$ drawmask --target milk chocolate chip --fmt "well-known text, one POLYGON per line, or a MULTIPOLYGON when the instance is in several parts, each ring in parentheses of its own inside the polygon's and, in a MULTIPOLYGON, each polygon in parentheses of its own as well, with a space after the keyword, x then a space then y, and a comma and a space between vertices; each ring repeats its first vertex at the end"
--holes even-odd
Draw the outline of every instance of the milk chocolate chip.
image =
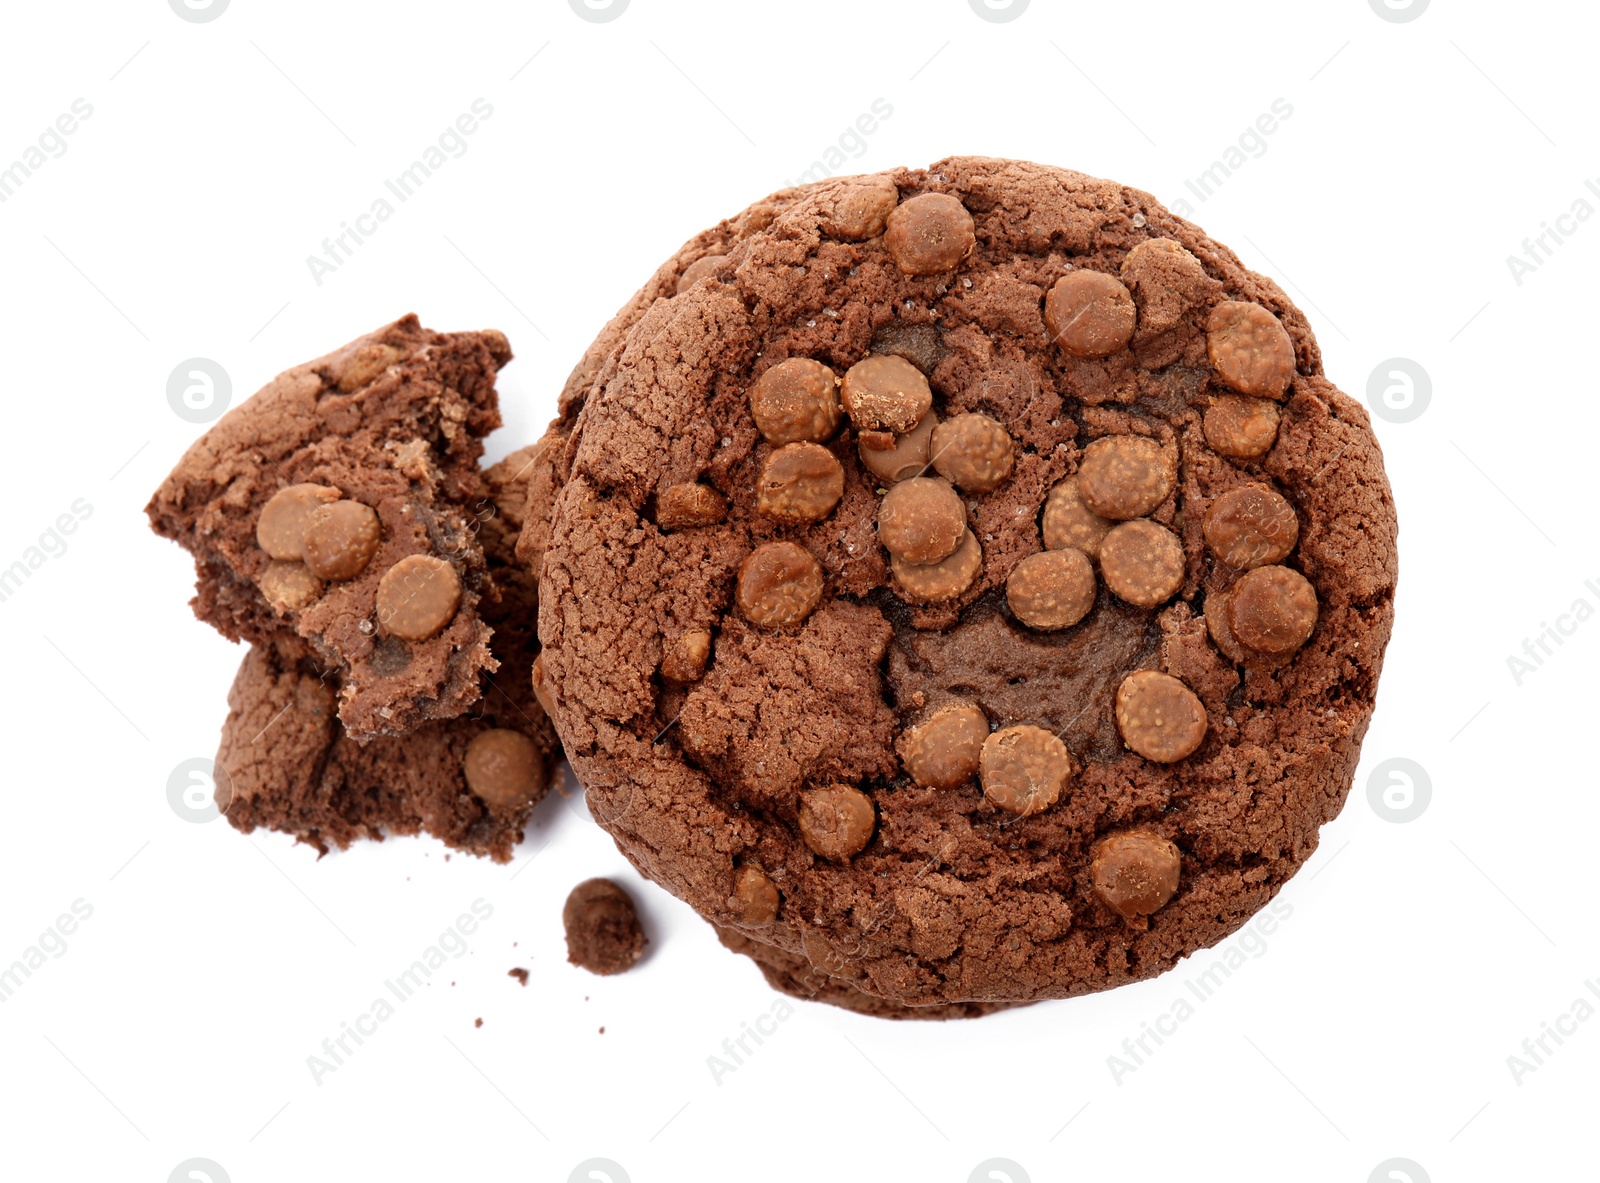
POLYGON ((460 604, 461 582, 453 566, 443 559, 426 555, 412 555, 402 559, 384 573, 377 590, 377 611, 379 626, 384 634, 412 641, 428 640, 445 629, 454 617, 460 604))
POLYGON ((1251 485, 1230 490, 1214 500, 1205 513, 1203 527, 1208 547, 1225 563, 1240 570, 1280 562, 1292 552, 1298 537, 1298 521, 1294 510, 1282 496, 1265 486, 1251 485))
POLYGON ((269 564, 257 579, 257 585, 273 609, 280 614, 300 610, 312 602, 321 594, 322 584, 302 562, 274 561, 269 564))
POLYGON ((898 189, 892 181, 883 177, 874 177, 850 185, 834 197, 832 208, 819 218, 819 226, 826 235, 851 241, 863 241, 885 233, 886 220, 899 203, 898 189))
POLYGON ((538 748, 528 736, 519 731, 498 728, 480 732, 468 745, 463 762, 464 775, 469 789, 492 807, 514 811, 530 802, 544 784, 545 774, 544 762, 538 748))
POLYGON ((676 282, 674 294, 679 294, 691 288, 702 279, 709 277, 726 258, 722 254, 709 254, 699 258, 687 266, 676 282))
POLYGON ((1206 733, 1207 719, 1204 708, 1197 696, 1179 679, 1158 671, 1141 669, 1130 674, 1121 682, 1115 697, 1115 714, 1118 728, 1129 748, 1145 759, 1161 763, 1172 763, 1186 758, 1200 746, 1206 733))
POLYGON ((1293 343, 1284 327, 1270 311, 1258 304, 1236 301, 1227 301, 1216 305, 1207 321, 1207 344, 1211 363, 1226 386, 1243 394, 1282 400, 1294 374, 1295 358, 1293 343))
POLYGON ((1270 565, 1255 568, 1237 581, 1229 595, 1229 621, 1233 635, 1238 642, 1259 653, 1280 657, 1292 653, 1304 644, 1314 630, 1318 613, 1318 602, 1314 587, 1298 572, 1285 566, 1270 565))
POLYGON ((545 663, 545 656, 542 651, 536 656, 532 665, 531 684, 536 700, 547 716, 553 715, 554 690, 545 663))
POLYGON ((975 247, 975 224, 970 214, 958 199, 947 194, 929 193, 917 196, 900 204, 888 215, 885 243, 898 268, 906 274, 914 276, 931 275, 953 270, 975 247))
POLYGON ((887 485, 923 474, 929 466, 932 433, 939 424, 938 414, 930 410, 912 431, 903 434, 879 433, 874 442, 884 442, 880 437, 887 436, 888 447, 879 448, 869 447, 868 438, 872 433, 861 433, 858 450, 862 464, 877 479, 887 485))
POLYGON ((912 431, 929 411, 933 396, 927 380, 917 368, 901 357, 889 355, 869 355, 846 371, 841 390, 843 407, 858 431, 880 430, 901 433, 912 431))
POLYGON ((669 531, 701 527, 719 524, 727 518, 728 500, 715 489, 697 482, 688 482, 668 486, 657 495, 656 524, 660 530, 669 531))
POLYGON ((976 537, 969 528, 954 552, 946 558, 935 563, 921 565, 909 563, 896 556, 891 555, 891 567, 900 597, 914 603, 929 604, 942 602, 959 597, 970 588, 983 568, 983 553, 976 537))
POLYGON ((1079 477, 1070 476, 1057 483, 1046 498, 1042 520, 1042 535, 1045 548, 1052 550, 1071 548, 1080 551, 1092 560, 1098 560, 1103 538, 1115 524, 1112 520, 1095 515, 1083 502, 1079 489, 1079 477))
POLYGON ((820 857, 844 862, 866 847, 872 836, 876 819, 875 810, 870 798, 856 788, 841 784, 806 791, 801 794, 799 820, 801 835, 807 846, 820 857))
POLYGON ((1074 770, 1072 760, 1062 740, 1049 732, 1033 725, 1016 725, 990 734, 984 742, 980 757, 980 775, 985 796, 996 805, 1015 815, 1024 816, 1044 811, 1058 801, 1074 770))
POLYGON ((661 663, 660 670, 662 677, 669 682, 684 684, 695 682, 703 676, 710 656, 712 637, 708 629, 689 630, 680 635, 668 650, 661 663))
POLYGON ((281 489, 270 498, 262 509, 257 522, 256 533, 258 545, 273 559, 296 562, 303 558, 303 541, 311 520, 312 513, 319 507, 339 501, 341 495, 338 489, 314 484, 296 484, 281 489))
POLYGON ((987 719, 981 709, 971 703, 960 703, 939 708, 925 721, 907 733, 902 743, 902 754, 906 771, 918 785, 945 790, 955 789, 970 781, 979 771, 982 749, 990 733, 987 719))
POLYGON ((1027 556, 1013 570, 1006 584, 1007 603, 1014 615, 1029 628, 1042 631, 1058 630, 1078 624, 1093 607, 1098 592, 1093 568, 1087 557, 1075 549, 1046 550, 1027 556))
POLYGON ((343 393, 350 393, 368 384, 379 376, 391 365, 405 356, 404 351, 396 347, 377 342, 368 342, 344 358, 337 382, 338 389, 343 393))
POLYGON ((730 904, 738 915, 740 922, 747 926, 762 927, 772 924, 776 919, 781 900, 778 888, 766 874, 754 865, 745 864, 736 873, 730 904))
POLYGON ((821 442, 831 438, 837 431, 843 419, 836 374, 826 365, 808 358, 791 358, 765 371, 751 388, 749 395, 752 414, 763 437, 775 445, 804 441, 821 442))
POLYGON ((819 521, 830 514, 842 496, 844 488, 844 472, 839 460, 829 451, 817 443, 799 442, 783 446, 768 456, 763 466, 757 489, 757 509, 762 515, 783 523, 796 525, 819 521))
POLYGON ((361 574, 378 550, 381 532, 378 516, 371 507, 353 500, 340 500, 313 508, 303 539, 304 562, 311 573, 324 580, 336 581, 349 580, 361 574))
POLYGON ((885 494, 877 516, 878 539, 892 555, 910 564, 934 564, 956 552, 967 529, 965 511, 959 497, 947 482, 935 478, 917 477, 898 483, 885 494))
POLYGON ((1112 834, 1094 846, 1091 863, 1091 881, 1098 896, 1132 928, 1148 928, 1148 917, 1170 901, 1178 888, 1181 865, 1180 852, 1172 842, 1154 833, 1134 830, 1112 834))
POLYGON ((1109 532, 1102 543, 1100 555, 1101 571, 1110 590, 1126 602, 1142 607, 1153 607, 1174 596, 1182 585, 1185 572, 1185 559, 1181 542, 1172 531, 1146 518, 1120 523, 1109 532))
POLYGON ((823 569, 810 551, 792 541, 766 543, 756 548, 741 564, 737 580, 736 600, 745 617, 759 627, 778 628, 798 624, 807 618, 820 602, 824 585, 823 569))
POLYGON ((1209 445, 1220 454, 1237 459, 1253 459, 1270 451, 1276 441, 1281 415, 1278 405, 1271 401, 1239 395, 1227 394, 1221 396, 1206 410, 1203 421, 1204 434, 1209 445))
POLYGON ((937 472, 961 490, 978 493, 992 491, 1011 473, 1014 457, 1014 443, 1004 427, 990 416, 978 413, 963 413, 946 420, 935 428, 932 438, 932 462, 937 472))
POLYGON ((1051 338, 1066 354, 1081 358, 1103 358, 1124 349, 1133 335, 1136 317, 1135 304, 1127 288, 1115 277, 1096 271, 1072 270, 1055 282, 1045 299, 1044 318, 1051 338))
POLYGON ((1162 447, 1153 440, 1141 436, 1123 435, 1099 438, 1086 446, 1079 464, 1078 490, 1085 506, 1093 513, 1103 518, 1126 520, 1144 516, 1159 506, 1171 492, 1177 479, 1174 467, 1162 447))

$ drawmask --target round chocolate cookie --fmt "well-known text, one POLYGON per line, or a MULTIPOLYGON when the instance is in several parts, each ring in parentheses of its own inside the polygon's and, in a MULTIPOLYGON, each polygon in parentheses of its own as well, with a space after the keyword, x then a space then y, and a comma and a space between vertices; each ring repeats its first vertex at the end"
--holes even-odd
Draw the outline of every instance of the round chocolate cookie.
POLYGON ((1396 566, 1394 508, 1366 411, 1326 380, 1310 326, 1279 288, 1145 194, 1062 169, 956 157, 927 169, 831 180, 784 196, 702 238, 709 265, 681 252, 609 326, 565 390, 550 466, 557 511, 524 548, 541 557, 539 686, 595 815, 633 863, 720 927, 755 943, 764 970, 792 976, 802 964, 834 986, 895 1005, 967 1007, 1068 996, 1148 977, 1238 928, 1301 866, 1348 792, 1391 625, 1396 566), (772 513, 774 472, 808 473, 797 512, 772 513), (896 456, 929 455, 926 464, 868 465, 926 427, 943 423, 896 456), (852 217, 893 190, 904 216, 852 217), (1021 564, 1051 546, 1083 551, 1069 562, 1021 564), (773 456, 805 444, 806 465, 784 468, 773 456))

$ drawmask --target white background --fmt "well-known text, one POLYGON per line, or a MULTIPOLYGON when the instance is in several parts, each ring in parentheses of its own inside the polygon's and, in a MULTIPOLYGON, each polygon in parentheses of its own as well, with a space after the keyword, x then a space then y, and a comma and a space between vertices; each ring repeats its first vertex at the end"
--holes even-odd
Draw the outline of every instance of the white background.
POLYGON ((237 1183, 262 1180, 565 1179, 584 1159, 612 1159, 615 1180, 862 1179, 1367 1180, 1386 1159, 1413 1160, 1412 1181, 1596 1177, 1578 1133, 1594 1121, 1600 1021, 1586 1021, 1519 1083, 1506 1061, 1600 979, 1595 917, 1595 622, 1586 622, 1518 686, 1506 659, 1580 597, 1600 608, 1594 525, 1596 217, 1517 283, 1505 260, 1598 181, 1591 6, 1436 1, 1413 22, 1382 20, 1367 2, 1098 4, 1039 1, 1010 23, 980 20, 965 0, 636 1, 612 23, 583 21, 564 0, 326 3, 236 0, 210 23, 181 20, 164 0, 8 4, 0 69, 0 168, 82 98, 94 112, 0 207, 0 326, 7 415, 0 567, 10 565, 79 498, 93 513, 0 607, 8 762, 0 843, 0 967, 81 898, 94 913, 0 1008, 0 1171, 5 1177, 166 1181, 179 1162, 203 1156, 237 1183), (544 803, 512 866, 451 857, 433 840, 396 840, 321 859, 282 836, 185 821, 167 802, 167 776, 182 760, 212 755, 239 651, 190 617, 191 561, 147 530, 142 504, 201 427, 169 409, 167 376, 184 358, 213 358, 231 375, 235 403, 274 374, 411 309, 437 329, 502 327, 520 355, 501 378, 507 426, 490 440, 491 459, 537 436, 565 374, 611 313, 682 239, 802 173, 879 97, 894 110, 840 172, 924 164, 957 151, 1029 158, 1119 179, 1171 202, 1279 97, 1294 113, 1191 217, 1300 301, 1318 331, 1330 377, 1359 398, 1385 358, 1411 358, 1432 378, 1432 403, 1412 422, 1376 421, 1400 508, 1402 571, 1395 636, 1356 788, 1311 861, 1280 897, 1294 909, 1249 961, 1135 1071, 1115 1081, 1107 1059, 1170 1008, 1209 956, 1141 985, 961 1024, 892 1024, 804 1003, 734 1072, 715 1081, 707 1060, 779 999, 678 902, 636 878, 574 797, 544 803), (648 961, 619 979, 596 979, 564 963, 559 906, 574 882, 606 873, 636 891, 653 941, 648 961), (463 955, 319 1085, 306 1062, 478 898, 494 908, 463 955), (450 162, 320 286, 305 263, 479 97, 494 113, 450 162), (1370 770, 1396 756, 1425 767, 1433 797, 1419 819, 1397 825, 1368 803, 1370 770))

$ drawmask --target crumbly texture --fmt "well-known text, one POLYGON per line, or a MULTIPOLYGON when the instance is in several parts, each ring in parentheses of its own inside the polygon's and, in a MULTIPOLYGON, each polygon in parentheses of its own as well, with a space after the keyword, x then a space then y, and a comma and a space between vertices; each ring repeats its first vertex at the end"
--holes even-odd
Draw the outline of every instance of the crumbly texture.
POLYGON ((647 943, 632 899, 624 889, 607 879, 595 878, 580 883, 570 893, 563 907, 563 920, 569 962, 599 975, 614 975, 630 969, 642 956, 647 943))
POLYGON ((400 734, 422 723, 460 715, 478 700, 481 673, 495 668, 479 606, 489 592, 490 577, 476 533, 477 507, 488 498, 478 470, 482 437, 500 424, 493 376, 512 356, 502 333, 434 333, 409 315, 322 358, 287 371, 221 419, 189 449, 146 507, 152 527, 192 552, 198 573, 194 612, 231 639, 266 645, 298 637, 323 668, 338 671, 338 713, 348 733, 359 738, 400 734), (318 485, 348 513, 323 524, 339 560, 350 558, 351 522, 362 535, 354 562, 341 566, 335 578, 318 578, 317 535, 308 532, 307 562, 274 560, 257 535, 263 511, 276 494, 295 485, 318 485), (435 615, 436 634, 411 640, 386 630, 378 590, 385 574, 411 555, 447 562, 460 586, 458 600, 435 615))
POLYGON ((575 371, 556 508, 542 556, 540 632, 554 719, 595 814, 633 863, 711 920, 862 994, 902 1004, 966 1005, 1070 996, 1149 977, 1240 927, 1301 866, 1348 793, 1390 631, 1397 566, 1394 506, 1366 411, 1326 380, 1310 325, 1279 288, 1146 194, 1062 169, 989 159, 958 158, 885 175, 904 201, 925 192, 953 195, 974 217, 976 247, 950 271, 908 275, 883 239, 841 240, 823 229, 860 178, 838 178, 791 197, 765 228, 719 245, 726 258, 676 296, 664 283, 606 331, 603 362, 575 371), (1016 444, 1013 469, 992 491, 961 493, 983 569, 959 597, 927 605, 897 595, 877 526, 883 486, 862 468, 854 426, 823 442, 845 468, 845 492, 830 516, 812 525, 777 524, 757 512, 758 475, 771 450, 752 418, 747 391, 764 370, 792 356, 821 360, 840 375, 874 351, 900 353, 926 372, 939 416, 981 412, 1004 426, 1016 444), (1004 586, 1018 562, 1041 549, 1041 509, 1093 439, 1127 434, 1152 439, 1175 463, 1172 490, 1146 514, 1181 543, 1184 571, 1174 594, 1146 608, 1120 599, 1100 581, 1095 605, 1079 624, 1054 632, 1031 631, 1005 609, 1004 586), (1207 549, 1202 519, 1215 497, 1252 483, 1282 494, 1300 520, 1291 566, 1314 585, 1319 613, 1309 641, 1287 657, 1218 649, 1207 611, 1241 576, 1207 549), (975 702, 995 730, 1027 724, 1060 736, 1076 767, 1056 802, 1020 817, 986 799, 976 779, 956 789, 919 788, 902 772, 896 742, 937 708, 975 702), (1229 391, 1208 353, 1207 317, 1224 300, 1261 305, 1293 343, 1293 375, 1282 395, 1275 443, 1257 459, 1227 458, 1208 445, 1202 419, 1229 391), (1178 677, 1205 706, 1207 734, 1195 753, 1168 765, 1144 759, 1124 746, 1113 707, 1122 678, 1144 668, 1178 677), (1173 842, 1182 855, 1179 887, 1143 928, 1130 924, 1096 893, 1089 866, 1098 840, 1134 828, 1173 842), (1044 295, 1075 268, 1121 278, 1138 312, 1128 343, 1104 357, 1073 356, 1049 336, 1044 295), (734 603, 739 566, 758 545, 798 542, 821 564, 827 587, 814 613, 790 627, 761 628, 734 603), (838 783, 866 792, 877 813, 872 841, 850 859, 818 858, 800 834, 800 794, 838 783), (660 490, 699 481, 727 498, 725 522, 664 532, 652 520, 660 490), (744 927, 731 891, 740 867, 759 865, 782 895, 775 923, 744 927), (677 637, 698 629, 714 637, 705 677, 686 686, 660 677, 659 666, 677 637))
POLYGON ((491 647, 498 669, 481 673, 481 695, 464 716, 423 724, 406 736, 382 736, 360 744, 349 736, 336 715, 341 677, 298 637, 284 637, 251 647, 232 686, 217 762, 227 775, 219 778, 218 803, 231 824, 248 834, 258 826, 291 834, 325 854, 331 847, 346 848, 355 840, 426 831, 452 847, 508 862, 531 810, 547 789, 559 741, 532 691, 538 584, 512 552, 528 506, 527 479, 533 450, 523 448, 482 473, 487 496, 473 509, 492 580, 482 605, 483 618, 494 631, 491 647), (531 738, 541 757, 543 773, 530 800, 506 806, 483 801, 468 788, 463 766, 471 741, 493 728, 514 730, 531 738))

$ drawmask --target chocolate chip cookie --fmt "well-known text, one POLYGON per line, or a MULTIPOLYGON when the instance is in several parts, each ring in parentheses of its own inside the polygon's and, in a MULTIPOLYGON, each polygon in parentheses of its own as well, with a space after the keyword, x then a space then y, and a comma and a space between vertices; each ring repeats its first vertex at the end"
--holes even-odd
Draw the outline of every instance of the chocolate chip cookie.
POLYGON ((512 356, 502 333, 434 333, 410 315, 318 360, 290 369, 225 416, 189 449, 146 508, 155 531, 183 545, 195 558, 198 578, 194 612, 231 639, 264 644, 299 638, 321 667, 339 672, 338 714, 354 738, 402 733, 421 723, 460 715, 478 699, 481 673, 495 668, 489 649, 490 630, 478 613, 491 581, 475 531, 475 506, 487 497, 478 469, 482 437, 500 424, 494 375, 512 356))
POLYGON ((347 848, 355 839, 427 832, 455 848, 507 862, 531 810, 548 789, 559 743, 532 691, 537 587, 536 575, 515 559, 513 548, 528 511, 548 517, 550 502, 528 497, 537 451, 526 447, 482 473, 486 497, 472 506, 473 523, 492 578, 479 609, 492 634, 490 650, 498 669, 480 672, 481 696, 458 718, 424 723, 405 736, 380 736, 361 744, 350 738, 336 715, 342 674, 299 637, 287 636, 251 647, 234 682, 217 759, 218 805, 233 826, 248 834, 258 826, 289 833, 325 853, 332 847, 347 848))
POLYGON ((1064 997, 1150 976, 1239 927, 1301 866, 1348 791, 1391 625, 1396 564, 1394 508, 1366 413, 1325 379, 1311 328, 1278 287, 1145 194, 1061 169, 960 157, 923 170, 830 180, 795 195, 671 295, 658 288, 577 381, 541 577, 541 688, 595 813, 633 863, 714 921, 863 994, 905 1005, 960 1005, 1064 997))

